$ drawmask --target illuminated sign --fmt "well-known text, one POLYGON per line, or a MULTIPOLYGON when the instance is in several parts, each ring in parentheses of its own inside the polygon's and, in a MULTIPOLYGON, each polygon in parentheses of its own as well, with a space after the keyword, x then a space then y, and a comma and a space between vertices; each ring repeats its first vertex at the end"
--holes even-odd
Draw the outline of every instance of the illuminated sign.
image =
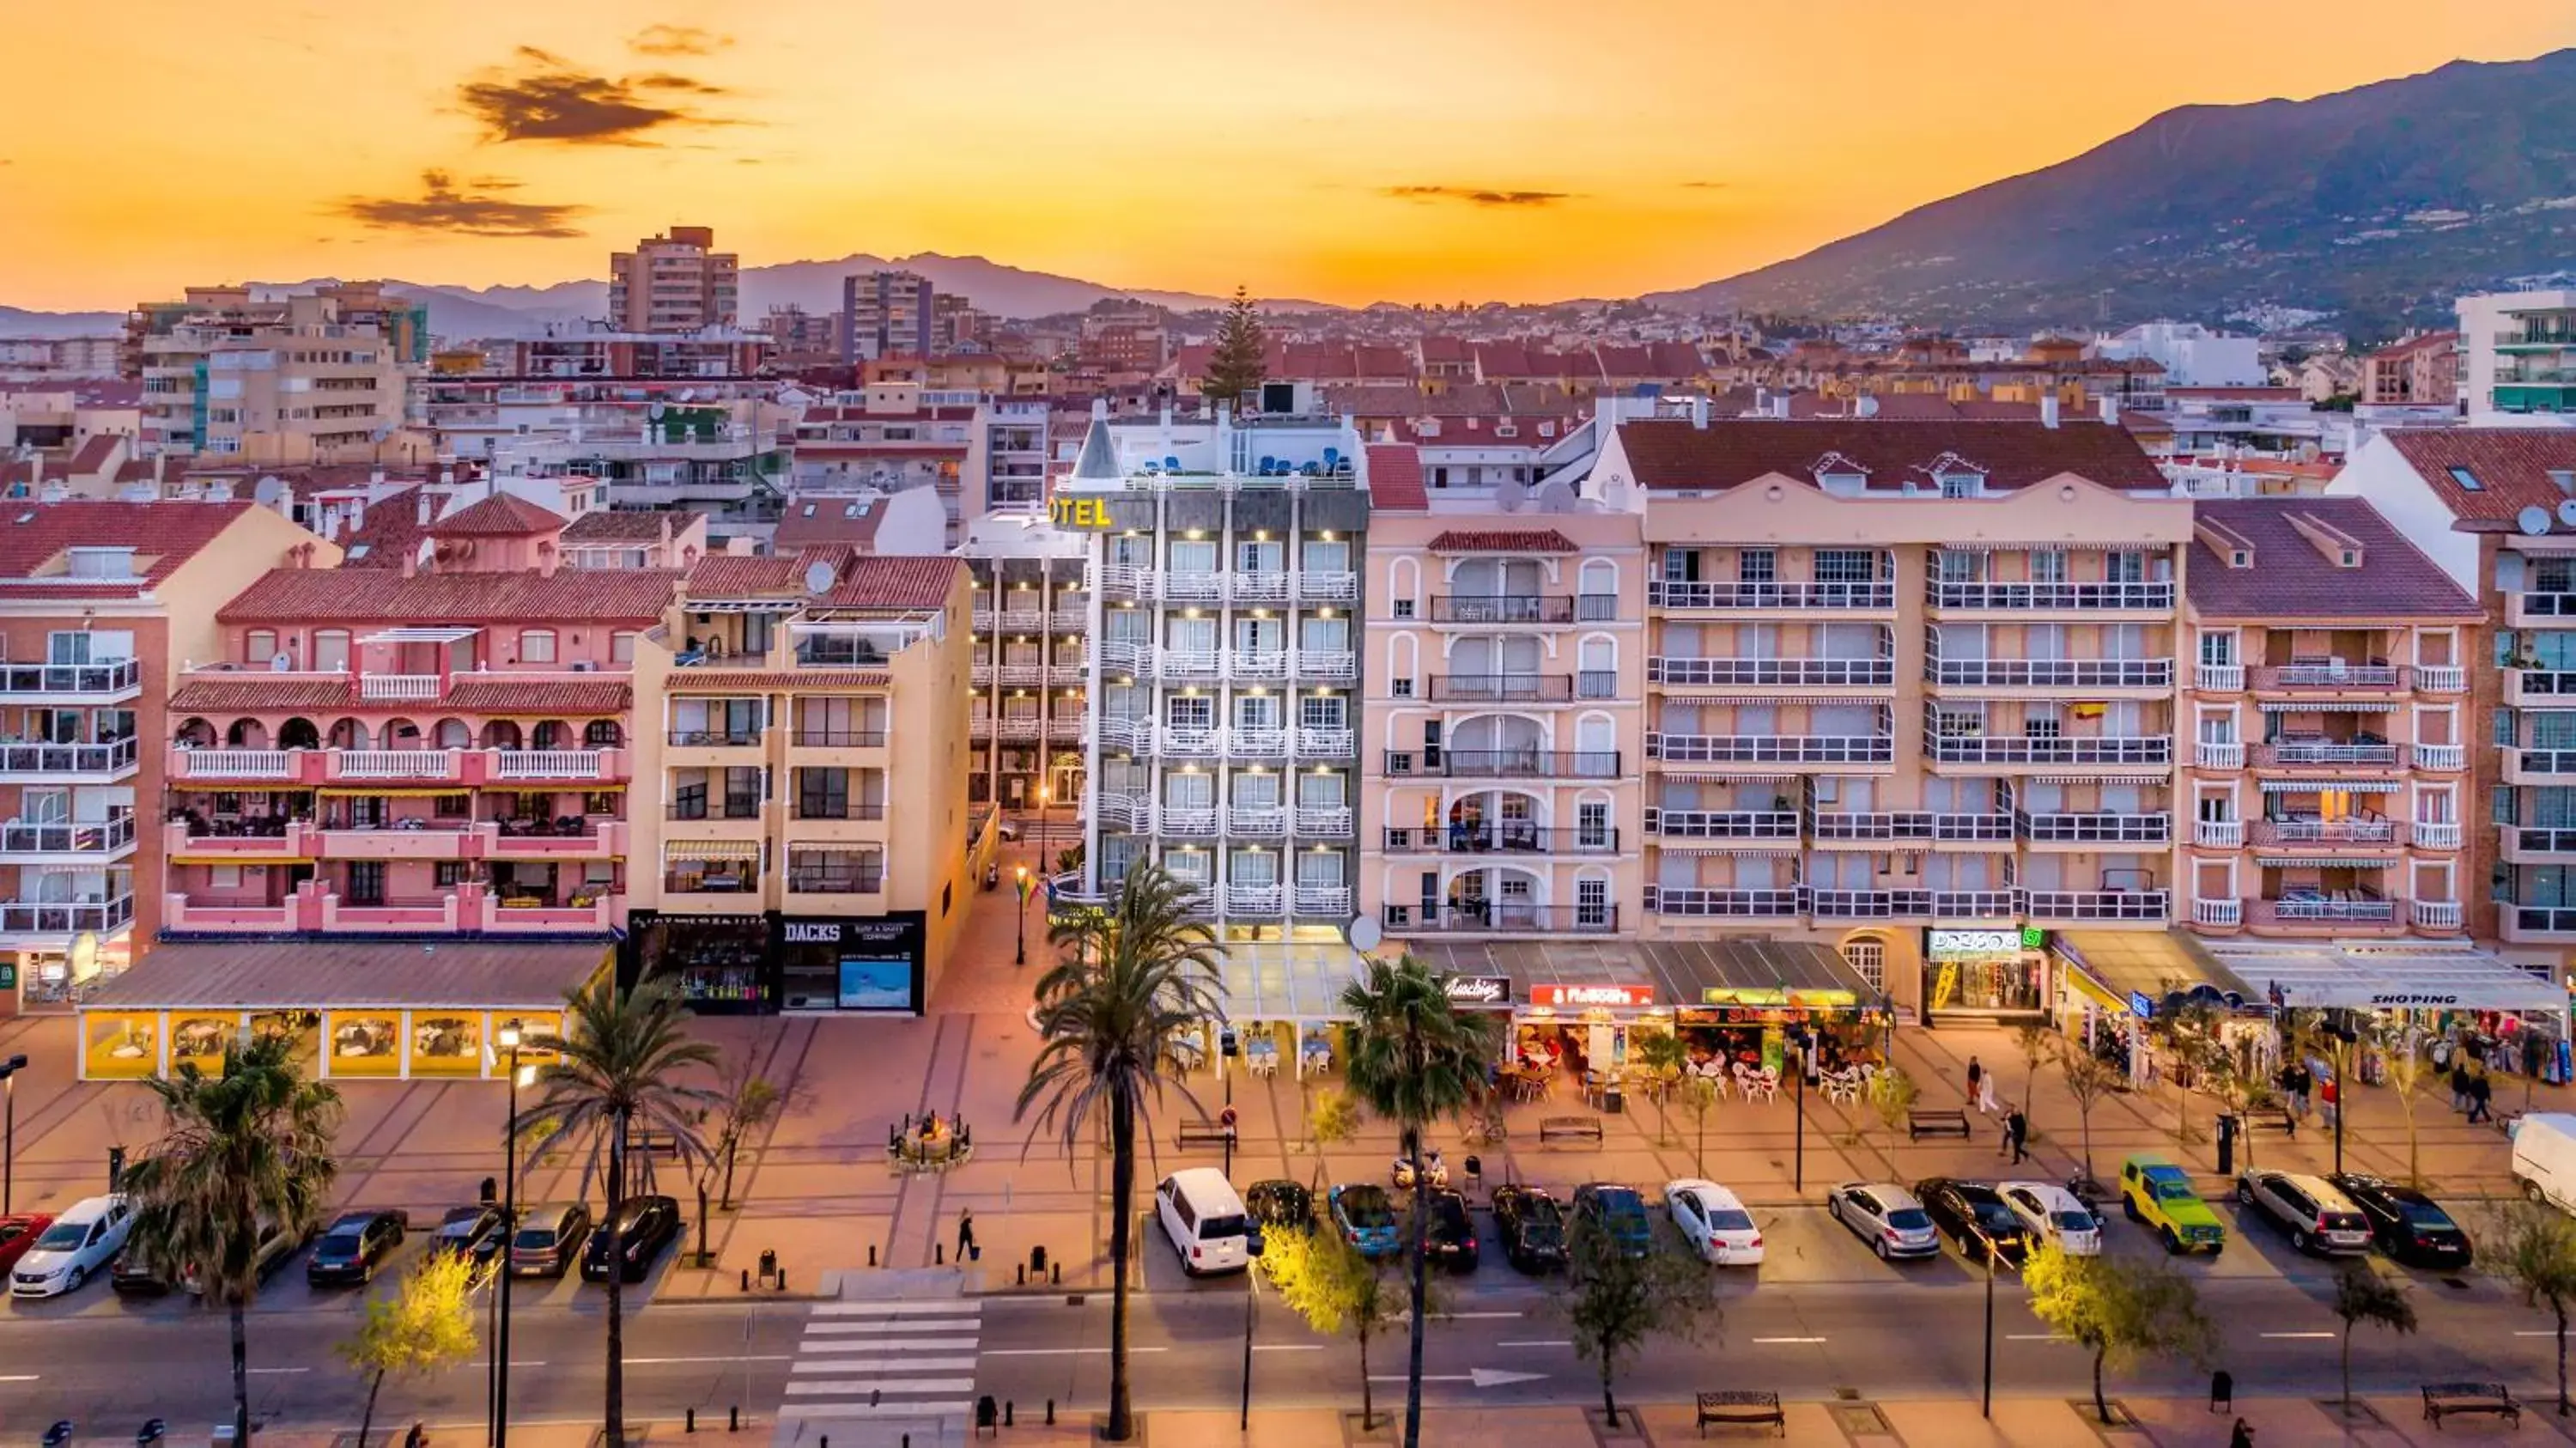
POLYGON ((1445 978, 1446 995, 1452 1003, 1470 1005, 1491 1005, 1508 1003, 1511 998, 1511 983, 1508 978, 1495 976, 1453 976, 1445 978))
POLYGON ((1072 531, 1107 532, 1113 526, 1106 497, 1070 496, 1059 494, 1049 500, 1050 521, 1056 528, 1072 531))
POLYGON ((1654 988, 1647 985, 1564 985, 1543 984, 1531 986, 1531 1003, 1537 1006, 1579 1008, 1602 1007, 1642 1007, 1654 1004, 1654 988))
POLYGON ((2016 954, 2030 945, 2025 931, 2012 929, 1964 930, 1931 929, 1927 933, 1927 954, 1934 959, 1974 958, 2016 954))

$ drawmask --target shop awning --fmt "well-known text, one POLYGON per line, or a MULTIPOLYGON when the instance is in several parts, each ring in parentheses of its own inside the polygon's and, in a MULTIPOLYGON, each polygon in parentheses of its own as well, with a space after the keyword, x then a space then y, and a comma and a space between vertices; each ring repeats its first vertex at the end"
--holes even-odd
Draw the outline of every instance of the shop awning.
POLYGON ((1630 1007, 1691 1008, 1734 1006, 1789 1006, 1826 1009, 1875 1004, 1880 998, 1832 947, 1819 943, 1745 938, 1703 941, 1459 942, 1416 947, 1416 952, 1445 973, 1461 976, 1508 978, 1515 1003, 1542 1003, 1565 990, 1608 992, 1630 1007))
POLYGON ((2234 974, 2254 984, 2258 1002, 2277 986, 2280 1003, 2289 1007, 2548 1011, 2555 1014, 2568 1008, 2567 993, 2549 980, 2471 946, 2447 947, 2424 941, 2377 943, 2323 941, 2229 945, 2215 953, 2234 974))
POLYGON ((390 627, 358 638, 360 644, 449 644, 474 637, 482 631, 479 627, 453 626, 432 627, 424 626, 390 627))
POLYGON ((2320 699, 2316 700, 2260 700, 2257 707, 2262 713, 2314 713, 2333 712, 2384 713, 2389 711, 2390 706, 2386 701, 2320 699))
POLYGON ((2367 793, 2395 793, 2403 787, 2394 779, 2357 779, 2336 777, 2316 779, 2264 779, 2259 782, 2261 791, 2268 793, 2307 793, 2316 792, 2367 793))
POLYGON ((665 859, 670 862, 722 862, 760 859, 761 843, 756 840, 732 841, 681 841, 665 842, 665 859))
POLYGON ((249 867, 312 865, 317 861, 309 857, 217 855, 183 855, 169 857, 165 863, 176 865, 219 866, 231 865, 249 867))
MULTIPOLYGON (((2364 869, 2387 868, 2398 862, 2392 858, 2385 859, 2323 856, 2285 856, 2258 852, 2256 858, 2258 865, 2268 868, 2351 868, 2364 869)), ((2393 852, 2395 846, 2388 846, 2393 852)))
POLYGON ((566 993, 587 984, 608 964, 612 947, 608 941, 469 940, 449 938, 432 941, 374 942, 321 940, 163 943, 126 971, 85 993, 83 1012, 208 1009, 230 1010, 412 1008, 561 1010, 566 993))
POLYGON ((2051 936, 2056 952, 2124 1009, 2130 1009, 2130 994, 2143 995, 2160 1010, 2168 996, 2205 986, 2243 1002, 2261 1004, 2261 996, 2192 937, 2175 931, 2060 931, 2051 936))
POLYGON ((1361 957, 1350 945, 1336 942, 1231 942, 1224 945, 1220 972, 1220 1000, 1226 1019, 1239 1024, 1267 1021, 1320 1021, 1348 1019, 1349 1013, 1340 1002, 1343 991, 1361 978, 1361 957))
POLYGON ((472 792, 472 787, 459 783, 437 785, 332 786, 319 788, 315 793, 327 797, 420 797, 466 795, 472 792))

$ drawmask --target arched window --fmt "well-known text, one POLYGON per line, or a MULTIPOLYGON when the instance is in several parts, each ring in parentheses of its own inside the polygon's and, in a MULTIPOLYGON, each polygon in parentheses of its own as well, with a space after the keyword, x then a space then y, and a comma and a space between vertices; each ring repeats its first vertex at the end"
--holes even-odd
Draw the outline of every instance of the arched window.
POLYGON ((612 749, 622 746, 622 729, 616 721, 608 719, 598 719, 590 722, 585 728, 584 739, 585 746, 592 749, 612 749))
POLYGON ((1585 560, 1579 571, 1579 617, 1587 621, 1617 618, 1619 582, 1618 566, 1613 560, 1594 558, 1585 560))
POLYGON ((1843 942, 1839 948, 1845 962, 1873 991, 1885 992, 1885 943, 1875 936, 1860 936, 1843 942))

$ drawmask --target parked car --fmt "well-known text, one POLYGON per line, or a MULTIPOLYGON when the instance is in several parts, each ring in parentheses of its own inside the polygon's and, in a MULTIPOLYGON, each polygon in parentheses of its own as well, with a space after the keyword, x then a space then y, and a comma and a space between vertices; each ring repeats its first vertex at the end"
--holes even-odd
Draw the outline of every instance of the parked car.
POLYGON ((2395 1261, 2440 1270, 2464 1270, 2473 1263, 2473 1244, 2464 1230, 2437 1204, 2421 1191, 2365 1174, 2344 1174, 2328 1178, 2369 1220, 2377 1246, 2395 1261))
POLYGON ((1432 1191, 1427 1196, 1424 1249, 1428 1261, 1461 1272, 1472 1272, 1479 1263, 1479 1244, 1471 1212, 1463 1195, 1453 1188, 1432 1191))
POLYGON ((568 1270, 592 1227, 591 1215, 583 1203, 543 1205, 523 1211, 508 1250, 508 1270, 515 1277, 560 1277, 568 1270))
POLYGON ((1737 1196, 1726 1187, 1703 1179, 1678 1179, 1667 1184, 1664 1195, 1672 1220, 1686 1242, 1707 1262, 1717 1265, 1759 1266, 1765 1255, 1763 1235, 1737 1196))
POLYGON ((429 1255, 461 1254, 478 1265, 486 1264, 500 1250, 500 1237, 503 1218, 499 1207, 487 1204, 447 1208, 427 1248, 429 1255))
POLYGON ((1529 1274, 1561 1270, 1566 1266, 1563 1211, 1557 1201, 1542 1189, 1506 1184, 1491 1194, 1495 1228, 1507 1261, 1517 1270, 1529 1274))
POLYGON ((1917 1183, 1913 1191, 1936 1227, 1973 1261, 1983 1262, 1990 1251, 2000 1265, 2018 1265, 2028 1257, 2028 1243, 2022 1221, 1992 1185, 1933 1177, 1917 1183))
POLYGON ((1371 1181, 1333 1186, 1328 1193, 1328 1209, 1333 1225, 1365 1257, 1373 1259, 1394 1255, 1403 1249, 1387 1189, 1371 1181))
POLYGON ((1937 1256, 1940 1250, 1940 1237, 1922 1203, 1903 1187, 1893 1183, 1851 1183, 1836 1186, 1827 1195, 1828 1215, 1869 1243, 1881 1260, 1937 1256))
POLYGON ((24 1250, 10 1275, 12 1296, 43 1298, 76 1291, 93 1275, 108 1269, 117 1253, 124 1247, 132 1226, 132 1211, 122 1194, 83 1199, 56 1216, 52 1224, 24 1250))
POLYGON ((2168 1252, 2204 1251, 2216 1255, 2224 1250, 2226 1229, 2214 1211, 2201 1199, 2184 1169, 2158 1153, 2136 1153, 2125 1159, 2120 1176, 2124 1212, 2131 1221, 2143 1223, 2156 1233, 2168 1252))
POLYGON ((1193 1167, 1173 1172, 1158 1185, 1154 1199, 1157 1218, 1186 1275, 1197 1276, 1246 1270, 1254 1258, 1257 1230, 1250 1221, 1247 1205, 1222 1171, 1212 1167, 1193 1167))
MULTIPOLYGON (((282 1228, 277 1223, 262 1221, 254 1255, 254 1274, 263 1283, 278 1271, 308 1239, 302 1234, 282 1228)), ((203 1296, 203 1285, 191 1270, 183 1275, 182 1284, 191 1296, 203 1296)), ((133 1254, 129 1253, 120 1254, 119 1262, 133 1254)))
POLYGON ((2032 1244, 2053 1244, 2068 1256, 2097 1256, 2103 1248, 2101 1221, 2084 1202, 2058 1184, 2026 1181, 2008 1181, 1997 1187, 2003 1199, 2020 1220, 2032 1244))
POLYGON ((1271 1179, 1254 1183, 1242 1193, 1247 1212, 1261 1227, 1310 1227, 1313 1222, 1313 1201, 1311 1192, 1304 1185, 1284 1179, 1271 1179))
POLYGON ((17 1214, 0 1218, 0 1272, 6 1272, 54 1222, 54 1217, 47 1214, 17 1214))
POLYGON ((2563 1211, 2576 1212, 2576 1114, 2532 1112, 2517 1117, 2507 1126, 2511 1143, 2510 1172, 2518 1187, 2531 1201, 2551 1204, 2563 1211))
POLYGON ((2234 1192, 2240 1204, 2261 1214, 2283 1230, 2296 1250, 2315 1255, 2358 1255, 2367 1251, 2372 1236, 2368 1220, 2351 1200, 2322 1177, 2273 1171, 2247 1171, 2239 1175, 2234 1192))
POLYGON ((143 1255, 129 1246, 117 1254, 111 1263, 110 1282, 112 1291, 121 1296, 154 1297, 166 1295, 171 1289, 171 1284, 158 1275, 144 1260, 143 1255))
POLYGON ((376 1268, 400 1246, 407 1230, 407 1216, 399 1211, 359 1210, 344 1213, 325 1228, 306 1263, 306 1279, 311 1286, 364 1285, 372 1281, 376 1268))
POLYGON ((1632 1188, 1614 1183, 1592 1182, 1576 1186, 1572 1198, 1572 1218, 1577 1222, 1588 1222, 1605 1231, 1627 1257, 1643 1258, 1652 1251, 1652 1227, 1642 1195, 1632 1188))
POLYGON ((609 1256, 622 1231, 623 1253, 622 1281, 631 1283, 643 1281, 661 1252, 677 1239, 682 1226, 677 1200, 664 1194, 630 1198, 621 1203, 616 1221, 617 1231, 605 1224, 591 1234, 582 1259, 581 1274, 585 1280, 604 1282, 608 1278, 609 1256))

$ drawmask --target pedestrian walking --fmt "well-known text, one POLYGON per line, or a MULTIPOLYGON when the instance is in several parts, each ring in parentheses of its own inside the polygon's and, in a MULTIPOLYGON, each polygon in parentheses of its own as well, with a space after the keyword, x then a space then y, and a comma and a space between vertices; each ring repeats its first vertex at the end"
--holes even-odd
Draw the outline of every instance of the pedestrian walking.
POLYGON ((2324 1126, 2331 1130, 2336 1123, 2339 1098, 2339 1082, 2331 1077, 2322 1084, 2320 1092, 2322 1111, 2321 1119, 2324 1126))
POLYGON ((2006 1120, 2005 1133, 2010 1150, 2011 1165, 2019 1165, 2027 1159, 2026 1147, 2029 1127, 2026 1116, 2020 1106, 2015 1106, 2006 1120))
POLYGON ((1965 1081, 1965 1101, 1972 1106, 1978 1105, 1980 1089, 1983 1083, 1985 1073, 1979 1058, 1972 1054, 1966 1068, 1965 1081))
POLYGON ((1991 1073, 1987 1073, 1982 1080, 1979 1093, 1978 1108, 1982 1115, 1993 1116, 1998 1110, 1996 1083, 1996 1077, 1991 1073))
POLYGON ((969 1258, 975 1245, 971 1209, 961 1209, 958 1225, 956 1257, 962 1263, 969 1258))
POLYGON ((2229 1448, 2253 1448, 2254 1430, 2242 1416, 2235 1419, 2229 1442, 2229 1448))
POLYGON ((2488 1076, 2482 1073, 2470 1078, 2468 1095, 2469 1107, 2466 1119, 2468 1123, 2492 1122, 2491 1110, 2492 1084, 2488 1076))
POLYGON ((2297 1112, 2302 1121, 2312 1109, 2312 1096, 2315 1085, 2314 1075, 2303 1059, 2293 1063, 2294 1091, 2297 1112))
POLYGON ((2455 1112, 2466 1111, 2469 1103, 2469 1075, 2465 1058, 2456 1058, 2449 1072, 2452 1101, 2452 1108, 2455 1112))

